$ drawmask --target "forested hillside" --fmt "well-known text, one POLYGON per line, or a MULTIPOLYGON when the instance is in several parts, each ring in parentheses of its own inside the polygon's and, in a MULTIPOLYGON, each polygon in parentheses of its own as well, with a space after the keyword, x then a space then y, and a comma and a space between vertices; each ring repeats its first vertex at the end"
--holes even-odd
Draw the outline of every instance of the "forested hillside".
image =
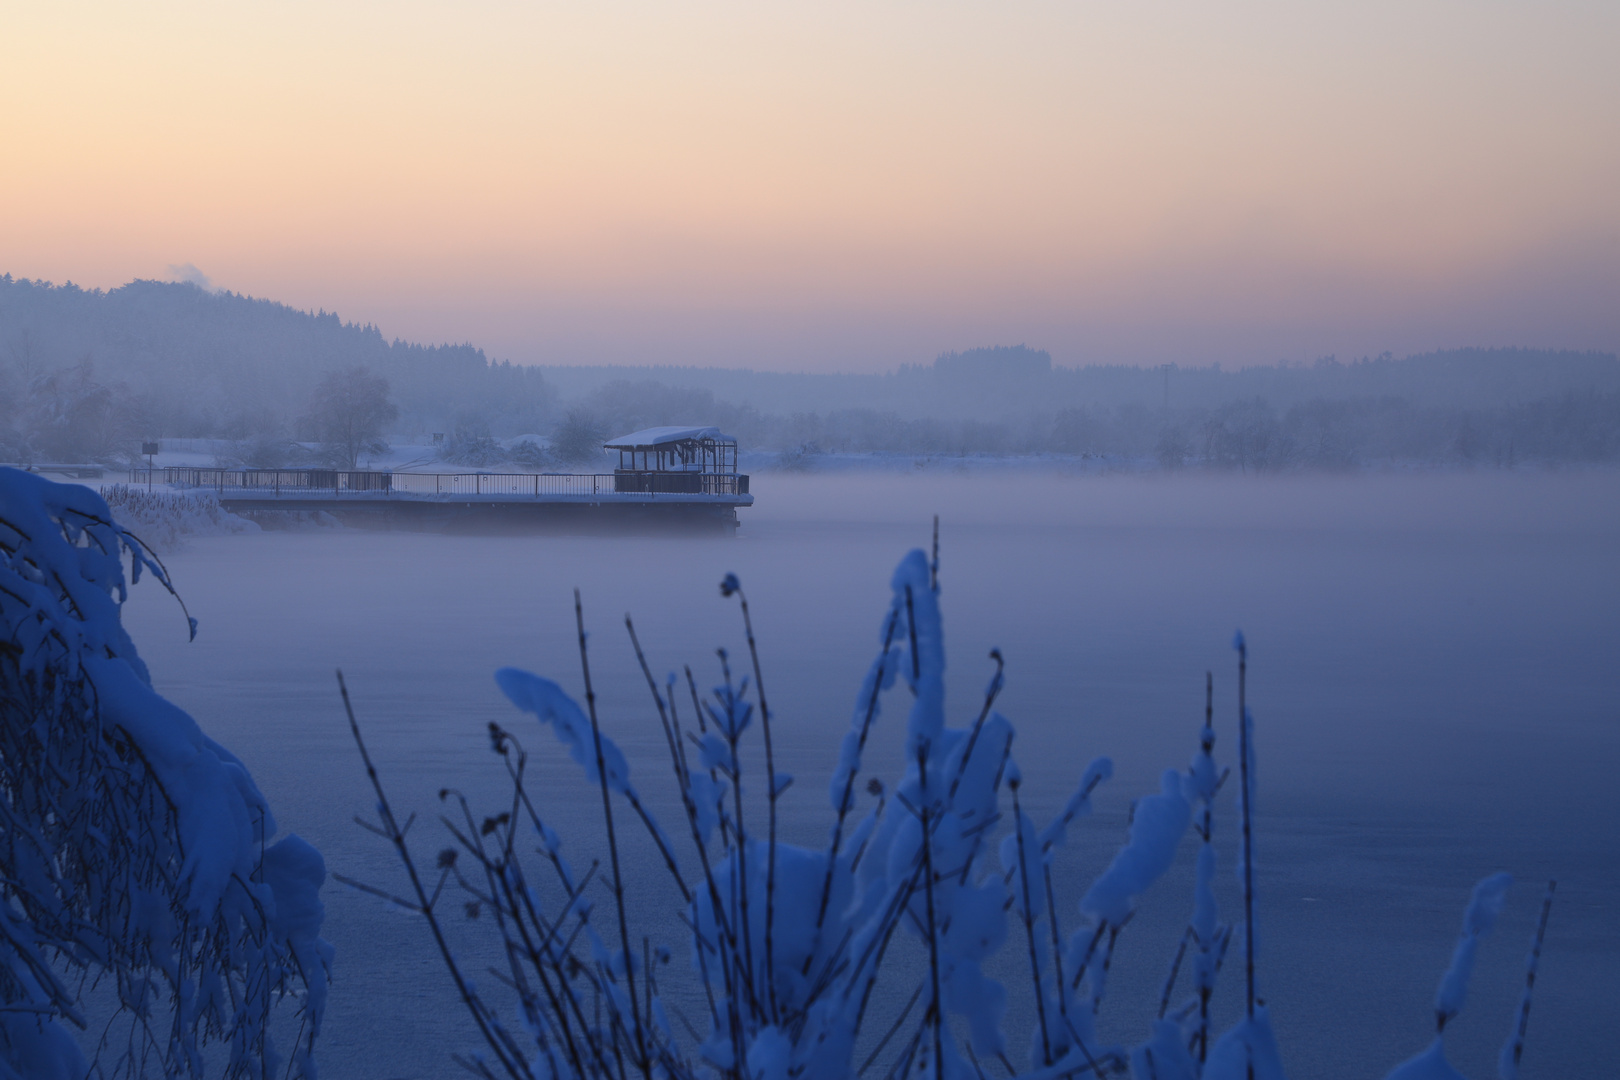
POLYGON ((343 322, 335 313, 299 311, 282 304, 228 293, 210 293, 189 284, 137 281, 107 292, 0 276, 0 390, 12 405, 13 416, 33 404, 47 412, 106 416, 114 438, 201 436, 246 438, 280 430, 292 434, 318 380, 326 373, 363 365, 388 379, 404 430, 439 428, 467 413, 497 427, 532 430, 550 415, 552 398, 538 370, 488 361, 482 350, 470 345, 420 345, 384 338, 376 327, 343 322))
POLYGON ((812 465, 823 452, 961 453, 1058 453, 1178 466, 1343 468, 1387 463, 1511 465, 1620 460, 1620 362, 1611 354, 1522 349, 1461 349, 1397 359, 1391 356, 1222 369, 1218 366, 1058 366, 1046 352, 1024 346, 969 349, 881 374, 795 374, 712 368, 524 366, 490 359, 474 345, 423 345, 385 339, 378 329, 268 301, 173 283, 138 281, 108 292, 6 277, 0 277, 0 461, 115 461, 127 458, 144 438, 210 437, 235 441, 268 464, 318 437, 316 387, 327 376, 362 368, 386 380, 393 434, 409 438, 443 432, 445 460, 464 466, 552 467, 583 457, 602 437, 656 424, 718 424, 754 449, 781 451, 787 464, 812 465), (537 458, 532 447, 515 457, 497 441, 526 433, 555 437, 557 453, 537 458))

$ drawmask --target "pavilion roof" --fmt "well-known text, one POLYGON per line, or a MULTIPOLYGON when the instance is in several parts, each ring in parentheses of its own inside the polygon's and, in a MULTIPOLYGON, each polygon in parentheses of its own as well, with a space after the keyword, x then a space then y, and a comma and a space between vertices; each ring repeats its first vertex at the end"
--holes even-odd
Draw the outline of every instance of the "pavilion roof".
POLYGON ((716 427, 689 427, 666 426, 645 429, 609 440, 603 444, 605 449, 636 450, 650 450, 694 440, 711 440, 719 442, 735 442, 735 440, 725 435, 716 427))

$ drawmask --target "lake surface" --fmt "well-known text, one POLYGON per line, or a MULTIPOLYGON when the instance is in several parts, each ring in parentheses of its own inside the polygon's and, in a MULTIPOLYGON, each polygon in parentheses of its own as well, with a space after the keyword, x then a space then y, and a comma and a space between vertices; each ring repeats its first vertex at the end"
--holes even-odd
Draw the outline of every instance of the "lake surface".
MULTIPOLYGON (((490 810, 503 800, 503 778, 484 731, 492 719, 523 733, 534 758, 534 791, 582 860, 600 832, 589 798, 557 743, 503 701, 490 674, 518 664, 580 689, 571 589, 582 589, 604 726, 625 749, 640 787, 674 812, 662 736, 622 628, 628 610, 659 673, 692 665, 703 687, 716 682, 715 646, 745 652, 736 604, 718 596, 720 576, 735 570, 752 601, 780 756, 797 779, 783 803, 788 837, 818 843, 830 821, 825 784, 876 639, 892 568, 908 548, 928 545, 931 515, 939 513, 952 722, 972 720, 998 646, 1009 664, 1000 709, 1014 722, 1028 805, 1038 819, 1058 807, 1091 757, 1109 753, 1118 767, 1062 864, 1066 909, 1123 839, 1131 798, 1156 790, 1158 771, 1189 760, 1202 717, 1204 671, 1214 671, 1221 757, 1235 762, 1235 628, 1251 643, 1250 703, 1257 716, 1260 975, 1291 1077, 1377 1077, 1428 1043, 1434 994, 1473 882, 1500 868, 1518 877, 1496 935, 1483 948, 1468 1007, 1447 1033, 1452 1060, 1467 1076, 1490 1076, 1522 986, 1523 961, 1546 879, 1559 881, 1524 1062, 1525 1077, 1612 1076, 1620 958, 1620 476, 1613 473, 1390 475, 1336 478, 959 476, 755 476, 756 501, 736 539, 475 537, 328 530, 202 539, 167 560, 201 631, 188 646, 180 614, 159 590, 138 586, 125 616, 158 686, 248 764, 281 822, 322 848, 330 870, 403 890, 386 845, 351 822, 373 803, 343 718, 332 669, 344 669, 375 757, 398 804, 424 813, 412 836, 424 858, 444 845, 434 792, 453 785, 490 810)), ((329 882, 326 933, 339 952, 321 1055, 326 1076, 361 1080, 459 1075, 448 1055, 473 1048, 451 987, 415 918, 329 882)), ((1099 1027, 1120 1041, 1138 1042, 1190 907, 1191 837, 1175 870, 1148 895, 1125 934, 1099 1027)), ((892 778, 906 701, 892 697, 866 764, 892 778)), ((1228 968, 1216 997, 1223 1018, 1241 1002, 1241 970, 1228 968)), ((1216 838, 1229 868, 1237 837, 1227 797, 1216 838)), ((1222 874, 1226 918, 1240 911, 1231 874, 1222 874)), ((636 903, 656 907, 667 888, 661 881, 636 903)))

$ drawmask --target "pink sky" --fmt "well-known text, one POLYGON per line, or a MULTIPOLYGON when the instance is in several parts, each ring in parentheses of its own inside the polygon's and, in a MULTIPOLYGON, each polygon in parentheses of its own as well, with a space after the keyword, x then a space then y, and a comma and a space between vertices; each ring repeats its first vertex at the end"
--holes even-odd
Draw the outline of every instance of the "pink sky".
POLYGON ((970 345, 1025 342, 1050 349, 1057 363, 1262 362, 1475 344, 1620 349, 1620 5, 1609 2, 1114 3, 376 4, 320 3, 10 5, 0 22, 0 273, 106 287, 194 264, 218 286, 379 324, 389 336, 476 342, 498 357, 541 363, 694 363, 796 370, 882 370, 970 345))

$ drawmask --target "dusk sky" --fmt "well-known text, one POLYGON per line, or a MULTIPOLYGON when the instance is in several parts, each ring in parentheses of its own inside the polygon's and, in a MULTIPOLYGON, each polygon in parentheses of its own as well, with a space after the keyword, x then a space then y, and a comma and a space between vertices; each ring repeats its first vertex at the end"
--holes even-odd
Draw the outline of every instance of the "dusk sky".
POLYGON ((378 324, 387 336, 471 342, 521 363, 684 363, 786 370, 877 371, 973 345, 1026 343, 1049 349, 1057 363, 1259 363, 1485 344, 1620 350, 1620 3, 1608 2, 1105 3, 354 3, 0 3, 0 273, 99 287, 200 272, 215 286, 378 324))

